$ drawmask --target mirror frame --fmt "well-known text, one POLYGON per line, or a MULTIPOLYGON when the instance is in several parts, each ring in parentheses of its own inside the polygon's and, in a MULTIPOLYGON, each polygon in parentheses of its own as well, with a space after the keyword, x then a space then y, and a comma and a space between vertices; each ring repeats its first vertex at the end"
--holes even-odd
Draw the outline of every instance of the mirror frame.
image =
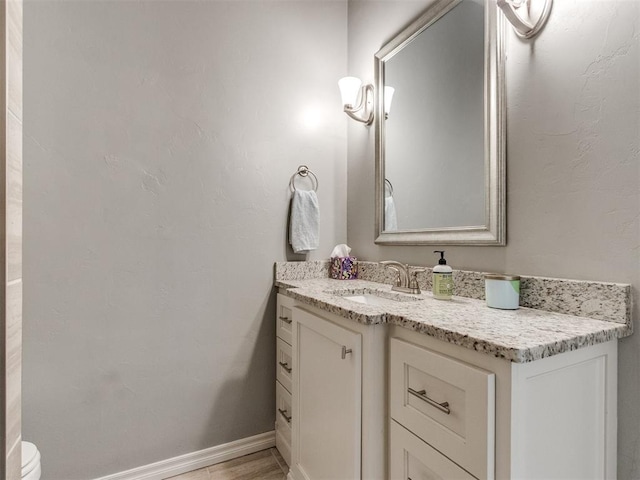
POLYGON ((505 31, 503 18, 498 15, 496 0, 485 0, 484 89, 484 109, 485 225, 408 230, 384 231, 385 159, 385 139, 384 92, 385 62, 399 52, 423 31, 460 3, 463 0, 438 0, 413 22, 385 45, 375 55, 375 81, 376 89, 375 120, 376 196, 376 244, 393 245, 506 245, 506 136, 505 123, 506 113, 505 90, 505 62, 504 45, 505 31))

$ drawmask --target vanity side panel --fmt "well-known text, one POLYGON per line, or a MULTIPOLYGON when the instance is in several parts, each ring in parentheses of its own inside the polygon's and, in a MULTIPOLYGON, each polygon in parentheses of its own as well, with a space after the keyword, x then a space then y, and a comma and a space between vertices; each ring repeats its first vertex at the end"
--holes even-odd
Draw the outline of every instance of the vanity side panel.
POLYGON ((542 478, 549 479, 574 478, 616 478, 617 406, 617 340, 525 364, 513 364, 512 374, 513 394, 512 419, 512 478, 542 478))

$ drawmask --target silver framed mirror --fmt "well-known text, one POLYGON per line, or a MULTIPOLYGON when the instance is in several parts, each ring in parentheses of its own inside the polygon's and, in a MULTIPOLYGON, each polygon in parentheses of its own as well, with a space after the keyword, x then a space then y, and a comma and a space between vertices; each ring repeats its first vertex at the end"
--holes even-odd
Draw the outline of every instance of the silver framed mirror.
POLYGON ((494 0, 436 0, 423 14, 375 54, 376 109, 375 114, 376 149, 376 244, 506 245, 505 152, 504 26, 494 0), (389 86, 394 89, 391 107, 385 107, 385 86, 389 100, 389 86))

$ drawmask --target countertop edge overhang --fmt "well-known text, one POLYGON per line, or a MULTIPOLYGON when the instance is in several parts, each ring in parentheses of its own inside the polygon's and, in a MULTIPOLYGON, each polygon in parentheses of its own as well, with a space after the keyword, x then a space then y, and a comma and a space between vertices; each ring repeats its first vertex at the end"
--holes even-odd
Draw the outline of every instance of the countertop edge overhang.
POLYGON ((356 294, 367 290, 391 293, 391 285, 363 280, 335 280, 327 278, 314 278, 299 280, 276 280, 275 284, 282 293, 302 303, 356 322, 369 325, 382 324, 397 325, 446 342, 516 363, 525 363, 632 335, 631 325, 522 307, 517 310, 500 310, 487 307, 485 301, 464 297, 455 297, 450 301, 437 300, 428 292, 420 293, 418 301, 390 301, 380 305, 366 305, 342 297, 350 292, 356 294))

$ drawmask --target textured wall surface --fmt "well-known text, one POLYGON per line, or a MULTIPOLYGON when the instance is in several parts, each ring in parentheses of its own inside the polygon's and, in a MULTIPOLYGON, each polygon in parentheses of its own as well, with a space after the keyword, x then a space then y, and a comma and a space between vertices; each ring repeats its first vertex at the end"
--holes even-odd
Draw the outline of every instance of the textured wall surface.
POLYGON ((321 217, 320 249, 309 258, 326 258, 334 245, 346 240, 346 124, 336 83, 346 68, 346 2, 268 1, 25 1, 25 205, 24 438, 36 443, 43 455, 44 478, 52 480, 94 478, 257 434, 273 429, 275 335, 274 330, 273 262, 295 258, 285 246, 290 177, 300 163, 308 164, 318 176, 321 217))
MULTIPOLYGON (((633 285, 634 319, 638 319, 640 264, 640 2, 619 0, 566 0, 555 2, 548 25, 534 41, 521 41, 510 30, 507 39, 507 172, 507 247, 446 247, 448 261, 456 268, 471 270, 629 283, 633 285)), ((349 125, 349 157, 348 240, 356 256, 368 260, 395 259, 418 265, 435 265, 434 247, 395 247, 374 245, 374 131, 349 125)), ((349 73, 373 81, 373 54, 430 2, 349 0, 349 73)), ((621 341, 619 372, 619 426, 618 469, 621 480, 640 477, 640 334, 621 341)))

